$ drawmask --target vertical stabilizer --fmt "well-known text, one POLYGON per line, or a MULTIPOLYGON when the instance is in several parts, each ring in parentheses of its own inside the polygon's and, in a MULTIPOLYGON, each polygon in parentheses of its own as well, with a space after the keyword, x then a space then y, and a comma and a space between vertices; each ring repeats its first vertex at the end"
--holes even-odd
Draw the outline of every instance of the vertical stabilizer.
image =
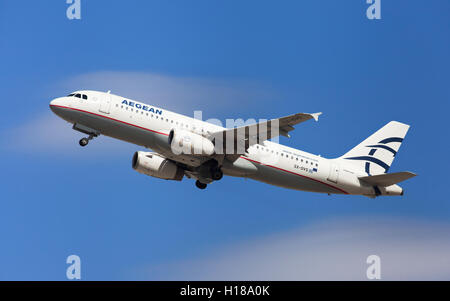
POLYGON ((387 173, 409 129, 409 125, 395 121, 391 121, 358 145, 345 154, 340 159, 347 161, 352 164, 357 166, 369 175, 373 175, 387 173))

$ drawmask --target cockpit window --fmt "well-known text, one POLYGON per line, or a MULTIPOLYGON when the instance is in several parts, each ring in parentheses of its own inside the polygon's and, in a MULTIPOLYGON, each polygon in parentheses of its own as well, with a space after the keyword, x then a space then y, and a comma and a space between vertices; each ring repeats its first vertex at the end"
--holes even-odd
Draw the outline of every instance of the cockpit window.
POLYGON ((69 97, 74 97, 81 98, 85 100, 89 99, 88 98, 88 96, 84 94, 76 93, 72 93, 66 96, 69 97))

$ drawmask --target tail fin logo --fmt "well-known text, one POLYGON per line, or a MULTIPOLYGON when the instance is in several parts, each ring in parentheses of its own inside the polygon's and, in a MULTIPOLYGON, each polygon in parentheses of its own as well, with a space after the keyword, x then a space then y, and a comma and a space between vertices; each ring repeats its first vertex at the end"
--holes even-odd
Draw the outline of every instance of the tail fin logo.
POLYGON ((393 142, 402 142, 404 138, 398 137, 391 137, 382 140, 377 143, 379 144, 372 145, 368 145, 365 147, 371 147, 370 152, 369 150, 368 156, 364 156, 350 157, 344 159, 354 160, 367 161, 365 164, 365 171, 370 177, 370 162, 378 165, 384 169, 386 174, 391 166, 379 159, 374 156, 378 148, 379 149, 383 149, 388 151, 392 153, 393 157, 395 157, 397 153, 394 149, 385 144, 393 142))

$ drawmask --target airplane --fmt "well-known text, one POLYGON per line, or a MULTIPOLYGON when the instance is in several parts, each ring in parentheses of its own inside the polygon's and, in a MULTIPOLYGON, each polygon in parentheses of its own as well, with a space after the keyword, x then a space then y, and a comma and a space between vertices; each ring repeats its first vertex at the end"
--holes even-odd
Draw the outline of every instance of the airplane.
POLYGON ((319 113, 299 113, 284 117, 232 128, 226 128, 127 98, 105 92, 86 90, 80 90, 63 97, 54 98, 50 103, 50 109, 59 117, 72 124, 73 129, 87 135, 78 142, 84 148, 93 138, 103 135, 129 142, 146 148, 152 151, 136 151, 132 158, 132 168, 140 173, 161 179, 179 181, 185 177, 196 180, 195 184, 200 189, 205 189, 207 185, 222 179, 223 175, 247 178, 285 188, 304 191, 331 194, 361 195, 369 197, 404 195, 404 190, 397 184, 417 175, 409 171, 387 173, 409 129, 409 125, 395 121, 391 121, 355 147, 340 157, 329 159, 279 144, 268 140, 281 135, 288 137, 294 126, 311 119, 318 121, 319 113))

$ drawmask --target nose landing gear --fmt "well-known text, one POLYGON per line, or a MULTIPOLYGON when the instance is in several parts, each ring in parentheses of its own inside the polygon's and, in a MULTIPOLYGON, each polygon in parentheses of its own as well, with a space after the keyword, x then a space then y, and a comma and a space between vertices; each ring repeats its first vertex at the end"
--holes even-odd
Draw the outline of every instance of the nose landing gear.
POLYGON ((86 138, 82 138, 79 142, 80 146, 84 147, 85 146, 87 145, 89 140, 86 138))
POLYGON ((93 139, 94 137, 94 135, 89 135, 89 137, 86 137, 79 140, 79 142, 80 146, 85 147, 87 144, 88 146, 89 141, 93 139))
POLYGON ((99 136, 100 134, 100 132, 98 131, 83 125, 76 123, 75 123, 72 128, 75 130, 83 133, 89 135, 88 137, 82 138, 79 142, 80 146, 85 147, 89 142, 91 140, 95 137, 99 136))

